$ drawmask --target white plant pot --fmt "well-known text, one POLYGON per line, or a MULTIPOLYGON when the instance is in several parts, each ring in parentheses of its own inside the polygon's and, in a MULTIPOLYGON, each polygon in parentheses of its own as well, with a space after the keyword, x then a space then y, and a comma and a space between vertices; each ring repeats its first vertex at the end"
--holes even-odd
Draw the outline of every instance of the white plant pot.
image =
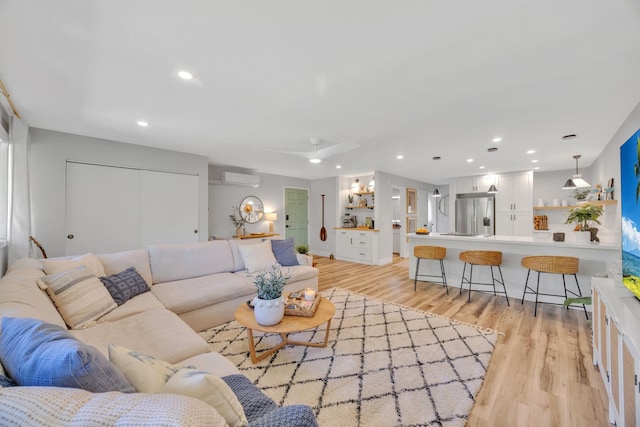
POLYGON ((586 244, 590 243, 591 239, 591 235, 590 231, 577 231, 576 233, 575 231, 576 239, 576 243, 586 243, 586 244))
POLYGON ((253 301, 255 319, 260 325, 267 326, 275 325, 281 321, 284 316, 285 304, 285 300, 283 297, 273 300, 265 300, 255 297, 253 301))

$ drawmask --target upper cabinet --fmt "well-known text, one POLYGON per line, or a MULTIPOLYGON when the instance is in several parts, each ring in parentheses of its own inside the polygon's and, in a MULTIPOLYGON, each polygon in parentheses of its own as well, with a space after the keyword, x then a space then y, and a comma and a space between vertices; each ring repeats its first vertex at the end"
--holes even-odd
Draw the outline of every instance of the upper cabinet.
POLYGON ((490 185, 496 185, 495 175, 487 175, 485 176, 479 176, 465 177, 456 179, 455 184, 456 184, 455 191, 456 194, 461 193, 488 192, 490 185))
POLYGON ((530 236, 532 232, 533 214, 533 171, 508 174, 498 175, 496 184, 498 191, 496 195, 496 234, 501 235, 530 236))

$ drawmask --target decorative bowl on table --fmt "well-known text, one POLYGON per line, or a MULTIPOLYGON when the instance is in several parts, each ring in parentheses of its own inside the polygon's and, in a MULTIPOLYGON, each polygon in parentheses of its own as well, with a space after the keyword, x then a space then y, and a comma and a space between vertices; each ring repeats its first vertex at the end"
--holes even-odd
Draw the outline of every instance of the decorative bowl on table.
POLYGON ((424 228, 419 228, 417 229, 416 230, 416 234, 421 235, 426 235, 430 234, 430 231, 428 229, 424 228))

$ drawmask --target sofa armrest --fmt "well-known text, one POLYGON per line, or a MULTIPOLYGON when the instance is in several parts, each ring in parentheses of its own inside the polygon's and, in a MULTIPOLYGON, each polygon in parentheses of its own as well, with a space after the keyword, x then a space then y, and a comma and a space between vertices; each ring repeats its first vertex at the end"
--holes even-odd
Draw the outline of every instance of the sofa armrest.
POLYGON ((297 253, 296 256, 299 264, 301 265, 312 266, 313 262, 313 256, 304 254, 301 254, 297 253))

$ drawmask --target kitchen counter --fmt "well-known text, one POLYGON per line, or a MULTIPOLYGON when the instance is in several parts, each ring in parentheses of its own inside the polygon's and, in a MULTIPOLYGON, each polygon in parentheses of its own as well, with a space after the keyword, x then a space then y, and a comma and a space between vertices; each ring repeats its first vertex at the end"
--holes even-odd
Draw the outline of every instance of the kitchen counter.
MULTIPOLYGON (((536 255, 573 256, 580 258, 578 277, 583 295, 591 295, 590 278, 595 275, 604 275, 621 261, 621 247, 619 242, 605 241, 598 243, 579 243, 571 240, 571 233, 567 233, 566 242, 556 242, 550 239, 516 236, 467 236, 438 234, 420 235, 412 233, 403 235, 409 239, 411 259, 409 271, 409 277, 413 279, 415 272, 416 259, 413 255, 413 247, 420 245, 442 246, 447 248, 445 267, 449 286, 460 287, 462 272, 464 263, 459 260, 459 253, 466 250, 494 250, 503 252, 502 272, 509 297, 522 299, 527 270, 520 265, 523 256, 536 255)), ((562 293, 562 276, 542 273, 540 281, 540 292, 562 293)), ((491 280, 489 268, 476 268, 474 270, 474 281, 486 282, 491 280)), ((438 274, 439 266, 437 262, 421 262, 421 273, 438 274)), ((570 290, 575 288, 575 281, 569 277, 566 284, 570 290)), ((530 285, 535 282, 537 273, 530 276, 530 285)), ((526 300, 535 300, 535 295, 527 294, 526 300)), ((561 298, 551 298, 552 301, 561 302, 561 298)), ((544 297, 540 297, 539 301, 544 301, 544 297)))

